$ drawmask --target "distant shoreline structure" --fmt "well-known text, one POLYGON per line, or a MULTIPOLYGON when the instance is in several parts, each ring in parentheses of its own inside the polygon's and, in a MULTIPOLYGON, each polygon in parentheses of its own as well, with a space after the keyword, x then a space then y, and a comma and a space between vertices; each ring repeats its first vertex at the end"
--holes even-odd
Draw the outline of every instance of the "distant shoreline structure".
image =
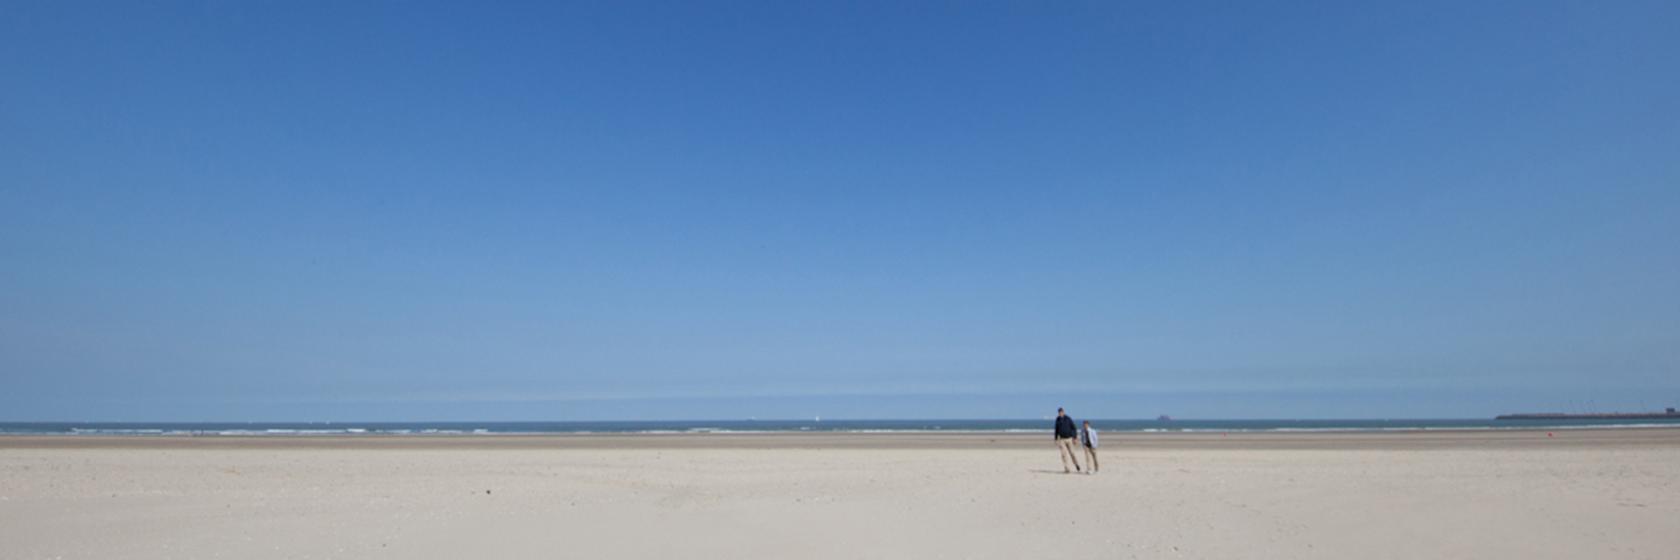
POLYGON ((1610 420, 1627 419, 1680 419, 1680 413, 1675 408, 1671 407, 1662 412, 1626 413, 1526 413, 1508 414, 1496 416, 1495 420, 1593 420, 1606 419, 1610 420))

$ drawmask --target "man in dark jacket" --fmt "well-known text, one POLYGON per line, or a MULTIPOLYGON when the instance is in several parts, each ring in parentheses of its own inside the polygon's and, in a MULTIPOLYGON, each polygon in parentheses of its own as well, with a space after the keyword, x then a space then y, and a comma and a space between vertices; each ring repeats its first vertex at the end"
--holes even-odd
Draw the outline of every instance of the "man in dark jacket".
POLYGON ((1064 466, 1064 472, 1070 473, 1074 471, 1082 470, 1077 459, 1076 449, 1078 438, 1078 431, 1072 419, 1066 414, 1064 409, 1058 408, 1055 426, 1055 439, 1057 447, 1060 451, 1064 466), (1073 470, 1069 471, 1068 466, 1071 460, 1073 470))

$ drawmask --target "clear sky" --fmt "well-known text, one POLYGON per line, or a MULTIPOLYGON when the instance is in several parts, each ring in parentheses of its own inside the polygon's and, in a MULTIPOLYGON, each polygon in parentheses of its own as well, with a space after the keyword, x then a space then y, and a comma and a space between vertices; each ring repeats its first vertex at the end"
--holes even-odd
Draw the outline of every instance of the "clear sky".
POLYGON ((1516 410, 1638 409, 1680 404, 1680 2, 1503 2, 235 2, 0 2, 0 420, 397 420, 1039 417, 1064 404, 1083 417, 1479 417, 1516 410))

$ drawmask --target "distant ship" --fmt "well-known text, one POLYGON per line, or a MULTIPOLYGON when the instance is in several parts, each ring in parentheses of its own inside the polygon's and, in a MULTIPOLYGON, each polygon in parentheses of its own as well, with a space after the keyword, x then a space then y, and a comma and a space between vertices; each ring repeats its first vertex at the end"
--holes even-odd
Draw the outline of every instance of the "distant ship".
POLYGON ((1671 407, 1664 412, 1624 413, 1584 413, 1580 414, 1560 413, 1527 413, 1509 414, 1496 416, 1495 420, 1593 420, 1597 419, 1616 420, 1659 419, 1680 419, 1680 413, 1675 408, 1671 407))
POLYGON ((1158 416, 1157 421, 1163 422, 1170 421, 1173 419, 1168 415, 1163 414, 1158 416))

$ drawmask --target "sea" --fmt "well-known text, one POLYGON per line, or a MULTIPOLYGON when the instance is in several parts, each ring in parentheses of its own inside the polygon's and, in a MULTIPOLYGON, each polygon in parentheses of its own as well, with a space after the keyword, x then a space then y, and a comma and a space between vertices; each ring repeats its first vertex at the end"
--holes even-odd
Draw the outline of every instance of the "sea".
MULTIPOLYGON (((582 421, 453 422, 0 422, 0 435, 209 436, 348 436, 638 433, 740 433, 817 432, 872 433, 923 432, 1038 433, 1051 431, 1052 419, 867 420, 808 420, 582 421)), ((1680 428, 1680 419, 1629 419, 1500 420, 1488 419, 1257 419, 1195 420, 1089 419, 1098 430, 1117 432, 1357 432, 1461 430, 1641 428, 1680 428)))

